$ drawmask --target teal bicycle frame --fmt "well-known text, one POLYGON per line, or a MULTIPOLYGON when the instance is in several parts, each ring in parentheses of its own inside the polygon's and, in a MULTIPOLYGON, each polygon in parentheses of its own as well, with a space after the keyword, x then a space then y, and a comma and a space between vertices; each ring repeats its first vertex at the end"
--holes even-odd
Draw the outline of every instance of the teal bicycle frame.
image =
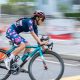
MULTIPOLYGON (((34 50, 29 54, 27 59, 24 61, 23 62, 20 66, 21 68, 28 60, 29 59, 34 56, 38 51, 40 55, 43 60, 44 60, 43 55, 42 46, 38 45, 34 45, 36 46, 27 46, 24 48, 34 48, 34 50)), ((12 45, 12 47, 8 50, 6 52, 7 55, 10 55, 11 52, 15 50, 18 46, 12 45)), ((26 52, 25 54, 27 54, 26 52)))

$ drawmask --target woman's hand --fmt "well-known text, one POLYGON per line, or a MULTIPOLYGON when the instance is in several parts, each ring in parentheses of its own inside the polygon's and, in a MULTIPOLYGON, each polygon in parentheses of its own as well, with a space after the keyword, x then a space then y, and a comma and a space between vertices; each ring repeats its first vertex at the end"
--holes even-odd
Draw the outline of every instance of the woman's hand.
POLYGON ((41 44, 39 45, 48 45, 48 41, 43 41, 39 43, 41 44))

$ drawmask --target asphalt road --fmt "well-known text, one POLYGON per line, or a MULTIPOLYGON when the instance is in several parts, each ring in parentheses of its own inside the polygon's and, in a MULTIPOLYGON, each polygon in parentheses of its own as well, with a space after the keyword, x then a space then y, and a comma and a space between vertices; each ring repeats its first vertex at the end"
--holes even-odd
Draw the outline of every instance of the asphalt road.
POLYGON ((61 80, 80 80, 80 61, 67 60, 64 60, 65 64, 65 69, 64 74, 61 80))
MULTIPOLYGON (((80 80, 80 62, 79 61, 73 61, 73 60, 64 60, 64 64, 65 64, 65 70, 62 78, 61 78, 61 80, 80 80), (72 79, 71 79, 72 78, 72 79)), ((29 76, 28 73, 21 73, 17 75, 11 75, 7 80, 31 80, 29 76)), ((38 71, 36 69, 40 66, 39 64, 38 65, 36 64, 36 67, 34 68, 35 74, 40 74, 41 69, 38 71)), ((55 70, 57 70, 58 73, 58 70, 57 70, 58 65, 56 65, 56 66, 54 65, 55 66, 55 70)), ((42 79, 45 80, 43 79, 43 76, 45 77, 44 75, 38 79, 42 80, 42 79)), ((27 69, 27 66, 28 64, 25 65, 24 68, 27 69)), ((49 75, 47 75, 47 77, 45 79, 48 80, 47 77, 49 77, 49 75)), ((2 70, 0 69, 0 72, 2 72, 2 70)), ((53 66, 51 67, 53 69, 54 68, 53 66)), ((38 63, 38 62, 37 62, 38 63)), ((1 73, 0 74, 1 74, 1 73)))

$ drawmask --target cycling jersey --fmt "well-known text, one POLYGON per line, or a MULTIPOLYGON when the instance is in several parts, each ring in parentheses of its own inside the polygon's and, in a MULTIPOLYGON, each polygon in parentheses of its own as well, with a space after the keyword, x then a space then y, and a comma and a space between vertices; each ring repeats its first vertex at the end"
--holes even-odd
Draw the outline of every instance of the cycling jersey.
POLYGON ((6 33, 6 37, 13 41, 15 44, 20 44, 21 42, 25 42, 24 43, 28 41, 26 40, 22 37, 18 34, 20 33, 23 32, 27 32, 31 31, 29 32, 34 31, 37 36, 38 34, 37 26, 32 18, 24 18, 22 19, 17 21, 9 27, 6 33))
POLYGON ((37 27, 37 26, 33 20, 31 19, 33 18, 24 18, 24 19, 17 21, 16 22, 16 23, 12 25, 14 29, 15 29, 17 33, 24 32, 34 31, 37 35, 38 34, 37 27))

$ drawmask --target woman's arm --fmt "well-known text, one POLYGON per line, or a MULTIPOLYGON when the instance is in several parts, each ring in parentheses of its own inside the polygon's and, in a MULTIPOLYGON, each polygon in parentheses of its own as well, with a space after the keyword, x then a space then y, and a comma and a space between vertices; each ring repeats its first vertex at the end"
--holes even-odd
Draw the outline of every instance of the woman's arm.
POLYGON ((34 38, 40 45, 44 44, 48 44, 48 42, 46 41, 41 42, 40 38, 34 33, 34 31, 29 32, 31 33, 31 34, 34 38))

